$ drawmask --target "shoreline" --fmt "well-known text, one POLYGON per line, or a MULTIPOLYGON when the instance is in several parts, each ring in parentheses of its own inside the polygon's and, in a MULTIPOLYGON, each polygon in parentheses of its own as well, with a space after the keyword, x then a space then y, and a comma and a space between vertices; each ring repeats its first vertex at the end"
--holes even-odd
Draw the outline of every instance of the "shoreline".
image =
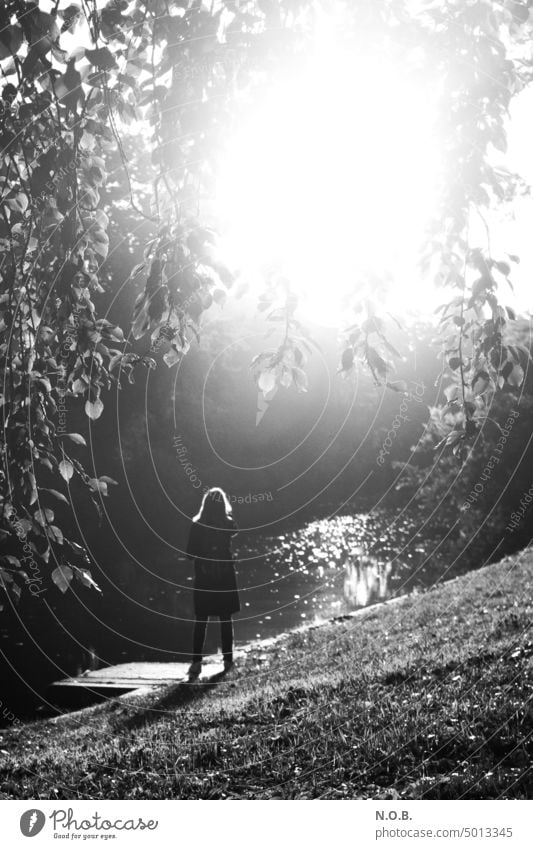
POLYGON ((1 734, 0 786, 5 798, 143 798, 232 799, 530 798, 533 794, 530 766, 533 753, 533 638, 533 551, 532 547, 499 562, 474 570, 428 590, 391 599, 318 624, 308 623, 274 638, 248 643, 234 675, 213 677, 195 684, 177 684, 132 693, 72 714, 35 722, 1 734), (133 778, 140 770, 144 779, 139 783, 133 778))

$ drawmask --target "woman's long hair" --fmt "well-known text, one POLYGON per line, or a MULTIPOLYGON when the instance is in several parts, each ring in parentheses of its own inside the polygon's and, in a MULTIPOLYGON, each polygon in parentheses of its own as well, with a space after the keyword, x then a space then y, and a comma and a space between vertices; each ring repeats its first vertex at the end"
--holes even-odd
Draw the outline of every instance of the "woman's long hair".
POLYGON ((207 527, 224 527, 232 517, 232 508, 227 494, 219 487, 212 487, 207 490, 203 496, 200 508, 197 514, 193 517, 193 521, 201 524, 207 527))

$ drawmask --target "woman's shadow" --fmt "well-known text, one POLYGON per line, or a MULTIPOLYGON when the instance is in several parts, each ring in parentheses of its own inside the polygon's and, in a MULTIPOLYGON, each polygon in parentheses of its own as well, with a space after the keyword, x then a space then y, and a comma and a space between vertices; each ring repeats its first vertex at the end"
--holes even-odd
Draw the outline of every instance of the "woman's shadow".
POLYGON ((157 722, 165 718, 169 713, 207 696, 226 676, 225 671, 221 671, 200 680, 188 681, 182 681, 168 687, 163 695, 149 707, 137 711, 123 719, 118 719, 117 724, 127 730, 132 730, 141 726, 157 722))

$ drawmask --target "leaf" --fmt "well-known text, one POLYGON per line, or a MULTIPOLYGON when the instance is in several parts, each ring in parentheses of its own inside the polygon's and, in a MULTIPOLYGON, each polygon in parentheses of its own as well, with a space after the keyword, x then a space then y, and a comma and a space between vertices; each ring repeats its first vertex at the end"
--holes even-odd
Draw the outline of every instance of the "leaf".
POLYGON ((113 340, 121 342, 124 341, 124 334, 121 327, 111 327, 107 328, 107 335, 111 337, 113 340))
POLYGON ((461 365, 461 358, 457 357, 451 357, 448 362, 449 367, 453 370, 457 370, 461 365))
POLYGON ((73 383, 71 387, 72 391, 75 395, 82 394, 86 391, 87 387, 87 383, 82 380, 78 378, 73 383))
MULTIPOLYGON (((95 212, 95 218, 98 223, 102 229, 106 230, 109 224, 109 219, 106 213, 101 209, 97 209, 95 212)), ((102 163, 101 167, 103 168, 105 163, 102 159, 102 163)), ((93 157, 93 161, 97 159, 97 157, 93 157)))
POLYGON ((68 438, 73 442, 78 445, 82 445, 82 446, 86 447, 87 445, 85 438, 81 435, 77 433, 69 433, 65 434, 60 434, 60 436, 64 436, 68 438))
POLYGON ((404 380, 399 380, 391 382, 389 381, 385 382, 386 387, 396 392, 399 392, 404 394, 408 394, 408 383, 404 380))
POLYGON ((116 67, 116 62, 114 57, 110 50, 106 47, 102 47, 92 50, 85 49, 85 56, 91 64, 95 66, 100 70, 109 70, 112 68, 116 67))
POLYGON ((92 420, 97 420, 101 415, 103 411, 104 407, 103 403, 100 398, 96 398, 94 402, 88 400, 85 405, 85 412, 88 417, 92 420))
POLYGON ((67 460, 62 460, 59 465, 59 471, 61 475, 67 483, 72 477, 74 473, 74 468, 72 464, 67 460))
POLYGON ((289 388, 293 382, 293 380, 290 369, 283 368, 279 382, 282 387, 289 388))
POLYGON ((90 489, 94 492, 98 491, 104 495, 108 495, 107 484, 103 479, 94 478, 90 478, 88 482, 90 489))
POLYGON ((54 525, 50 525, 47 530, 48 536, 56 542, 61 545, 62 545, 64 541, 64 537, 62 532, 60 528, 54 525))
POLYGON ((453 430, 447 437, 445 441, 445 445, 454 445, 464 438, 463 432, 458 430, 453 430))
POLYGON ((347 348, 342 352, 341 361, 341 367, 343 371, 347 371, 353 367, 354 361, 354 352, 352 348, 347 348))
POLYGON ((18 193, 16 197, 4 201, 5 205, 14 211, 23 214, 28 207, 28 198, 24 193, 18 193))
POLYGON ((475 374, 471 384, 474 395, 480 395, 484 393, 487 389, 490 384, 490 377, 488 373, 484 370, 480 370, 475 374))
POLYGON ((163 357, 163 360, 168 367, 171 367, 180 361, 182 354, 178 351, 174 345, 172 345, 168 352, 167 351, 163 357))
POLYGON ((75 570, 75 576, 83 585, 96 590, 99 592, 102 592, 100 588, 94 580, 91 575, 89 571, 76 567, 75 570))
POLYGON ((96 143, 95 136, 91 133, 84 129, 80 142, 84 149, 88 152, 92 151, 96 143))
POLYGON ((513 371, 514 366, 513 362, 509 361, 507 361, 503 366, 500 373, 504 379, 505 381, 513 371))
POLYGON ((11 565, 17 567, 15 568, 20 568, 21 566, 19 559, 12 555, 7 554, 9 555, 4 555, 2 556, 2 560, 6 561, 11 565))
POLYGON ((82 557, 86 562, 90 562, 89 558, 85 549, 77 543, 74 542, 67 539, 67 543, 77 556, 82 557))
POLYGON ((257 383, 259 389, 266 395, 274 389, 276 385, 276 377, 275 373, 271 370, 265 370, 260 373, 257 383))
POLYGON ((60 13, 63 18, 63 24, 61 28, 61 32, 69 31, 73 32, 76 27, 81 15, 81 8, 76 4, 71 4, 64 9, 62 9, 60 13))
POLYGON ((37 377, 34 381, 38 386, 48 394, 51 392, 52 387, 50 382, 47 378, 41 377, 37 377))
POLYGON ((102 259, 106 259, 109 251, 109 243, 98 241, 94 241, 92 245, 94 251, 100 255, 102 259))
POLYGON ((60 565, 51 573, 52 580, 63 594, 67 591, 73 578, 73 571, 71 567, 67 565, 60 565))
POLYGON ((510 265, 507 262, 503 261, 497 261, 499 262, 495 262, 495 266, 498 271, 502 274, 506 276, 510 275, 511 269, 510 265))
POLYGON ((383 359, 373 347, 367 345, 366 350, 366 355, 367 361, 371 369, 381 378, 385 379, 390 368, 388 364, 383 359))
POLYGON ((64 502, 65 503, 69 503, 67 498, 60 492, 54 489, 44 489, 43 491, 49 492, 52 495, 57 499, 64 502))
POLYGON ((519 387, 522 385, 524 378, 524 373, 521 365, 515 364, 511 372, 507 378, 507 382, 512 386, 519 387))
POLYGON ((54 518, 54 514, 52 510, 48 508, 38 510, 33 514, 35 521, 43 527, 47 526, 47 523, 52 522, 54 518))
POLYGON ((16 25, 12 25, 3 27, 0 32, 0 61, 8 58, 17 53, 22 43, 23 35, 21 27, 16 25))
POLYGON ((304 370, 298 367, 292 367, 292 375, 294 383, 299 391, 303 392, 307 392, 307 376, 304 370))
POLYGON ((34 504, 38 499, 38 494, 35 476, 32 472, 28 472, 28 478, 30 483, 31 491, 29 502, 30 506, 34 504))
POLYGON ((507 4, 508 10, 511 14, 513 18, 516 23, 522 24, 528 21, 529 15, 529 11, 528 4, 520 2, 511 2, 507 4))
POLYGON ((55 229, 64 217, 59 211, 55 205, 55 201, 49 200, 48 205, 41 220, 41 225, 44 230, 55 229))
POLYGON ((452 384, 445 389, 444 393, 448 401, 451 402, 459 397, 459 388, 456 384, 452 384))
POLYGON ((53 56, 57 61, 63 64, 66 64, 68 55, 67 51, 60 48, 56 43, 52 43, 50 48, 53 56))
POLYGON ((135 265, 131 271, 128 280, 132 280, 142 271, 143 271, 146 266, 146 262, 142 262, 136 265, 135 265))

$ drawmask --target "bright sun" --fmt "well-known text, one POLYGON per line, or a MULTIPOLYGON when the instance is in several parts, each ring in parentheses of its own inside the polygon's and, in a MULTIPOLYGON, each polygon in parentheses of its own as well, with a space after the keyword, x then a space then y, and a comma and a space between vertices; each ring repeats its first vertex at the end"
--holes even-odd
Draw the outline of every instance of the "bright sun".
POLYGON ((248 281, 259 281, 265 269, 277 269, 301 295, 301 314, 311 321, 336 324, 345 314, 341 297, 369 276, 390 276, 391 282, 386 308, 398 311, 435 306, 435 294, 422 281, 416 265, 426 225, 434 204, 438 149, 432 134, 434 116, 431 92, 414 83, 408 73, 370 58, 344 54, 328 42, 321 44, 312 60, 293 78, 271 89, 229 143, 217 189, 216 208, 222 222, 222 250, 248 281))

